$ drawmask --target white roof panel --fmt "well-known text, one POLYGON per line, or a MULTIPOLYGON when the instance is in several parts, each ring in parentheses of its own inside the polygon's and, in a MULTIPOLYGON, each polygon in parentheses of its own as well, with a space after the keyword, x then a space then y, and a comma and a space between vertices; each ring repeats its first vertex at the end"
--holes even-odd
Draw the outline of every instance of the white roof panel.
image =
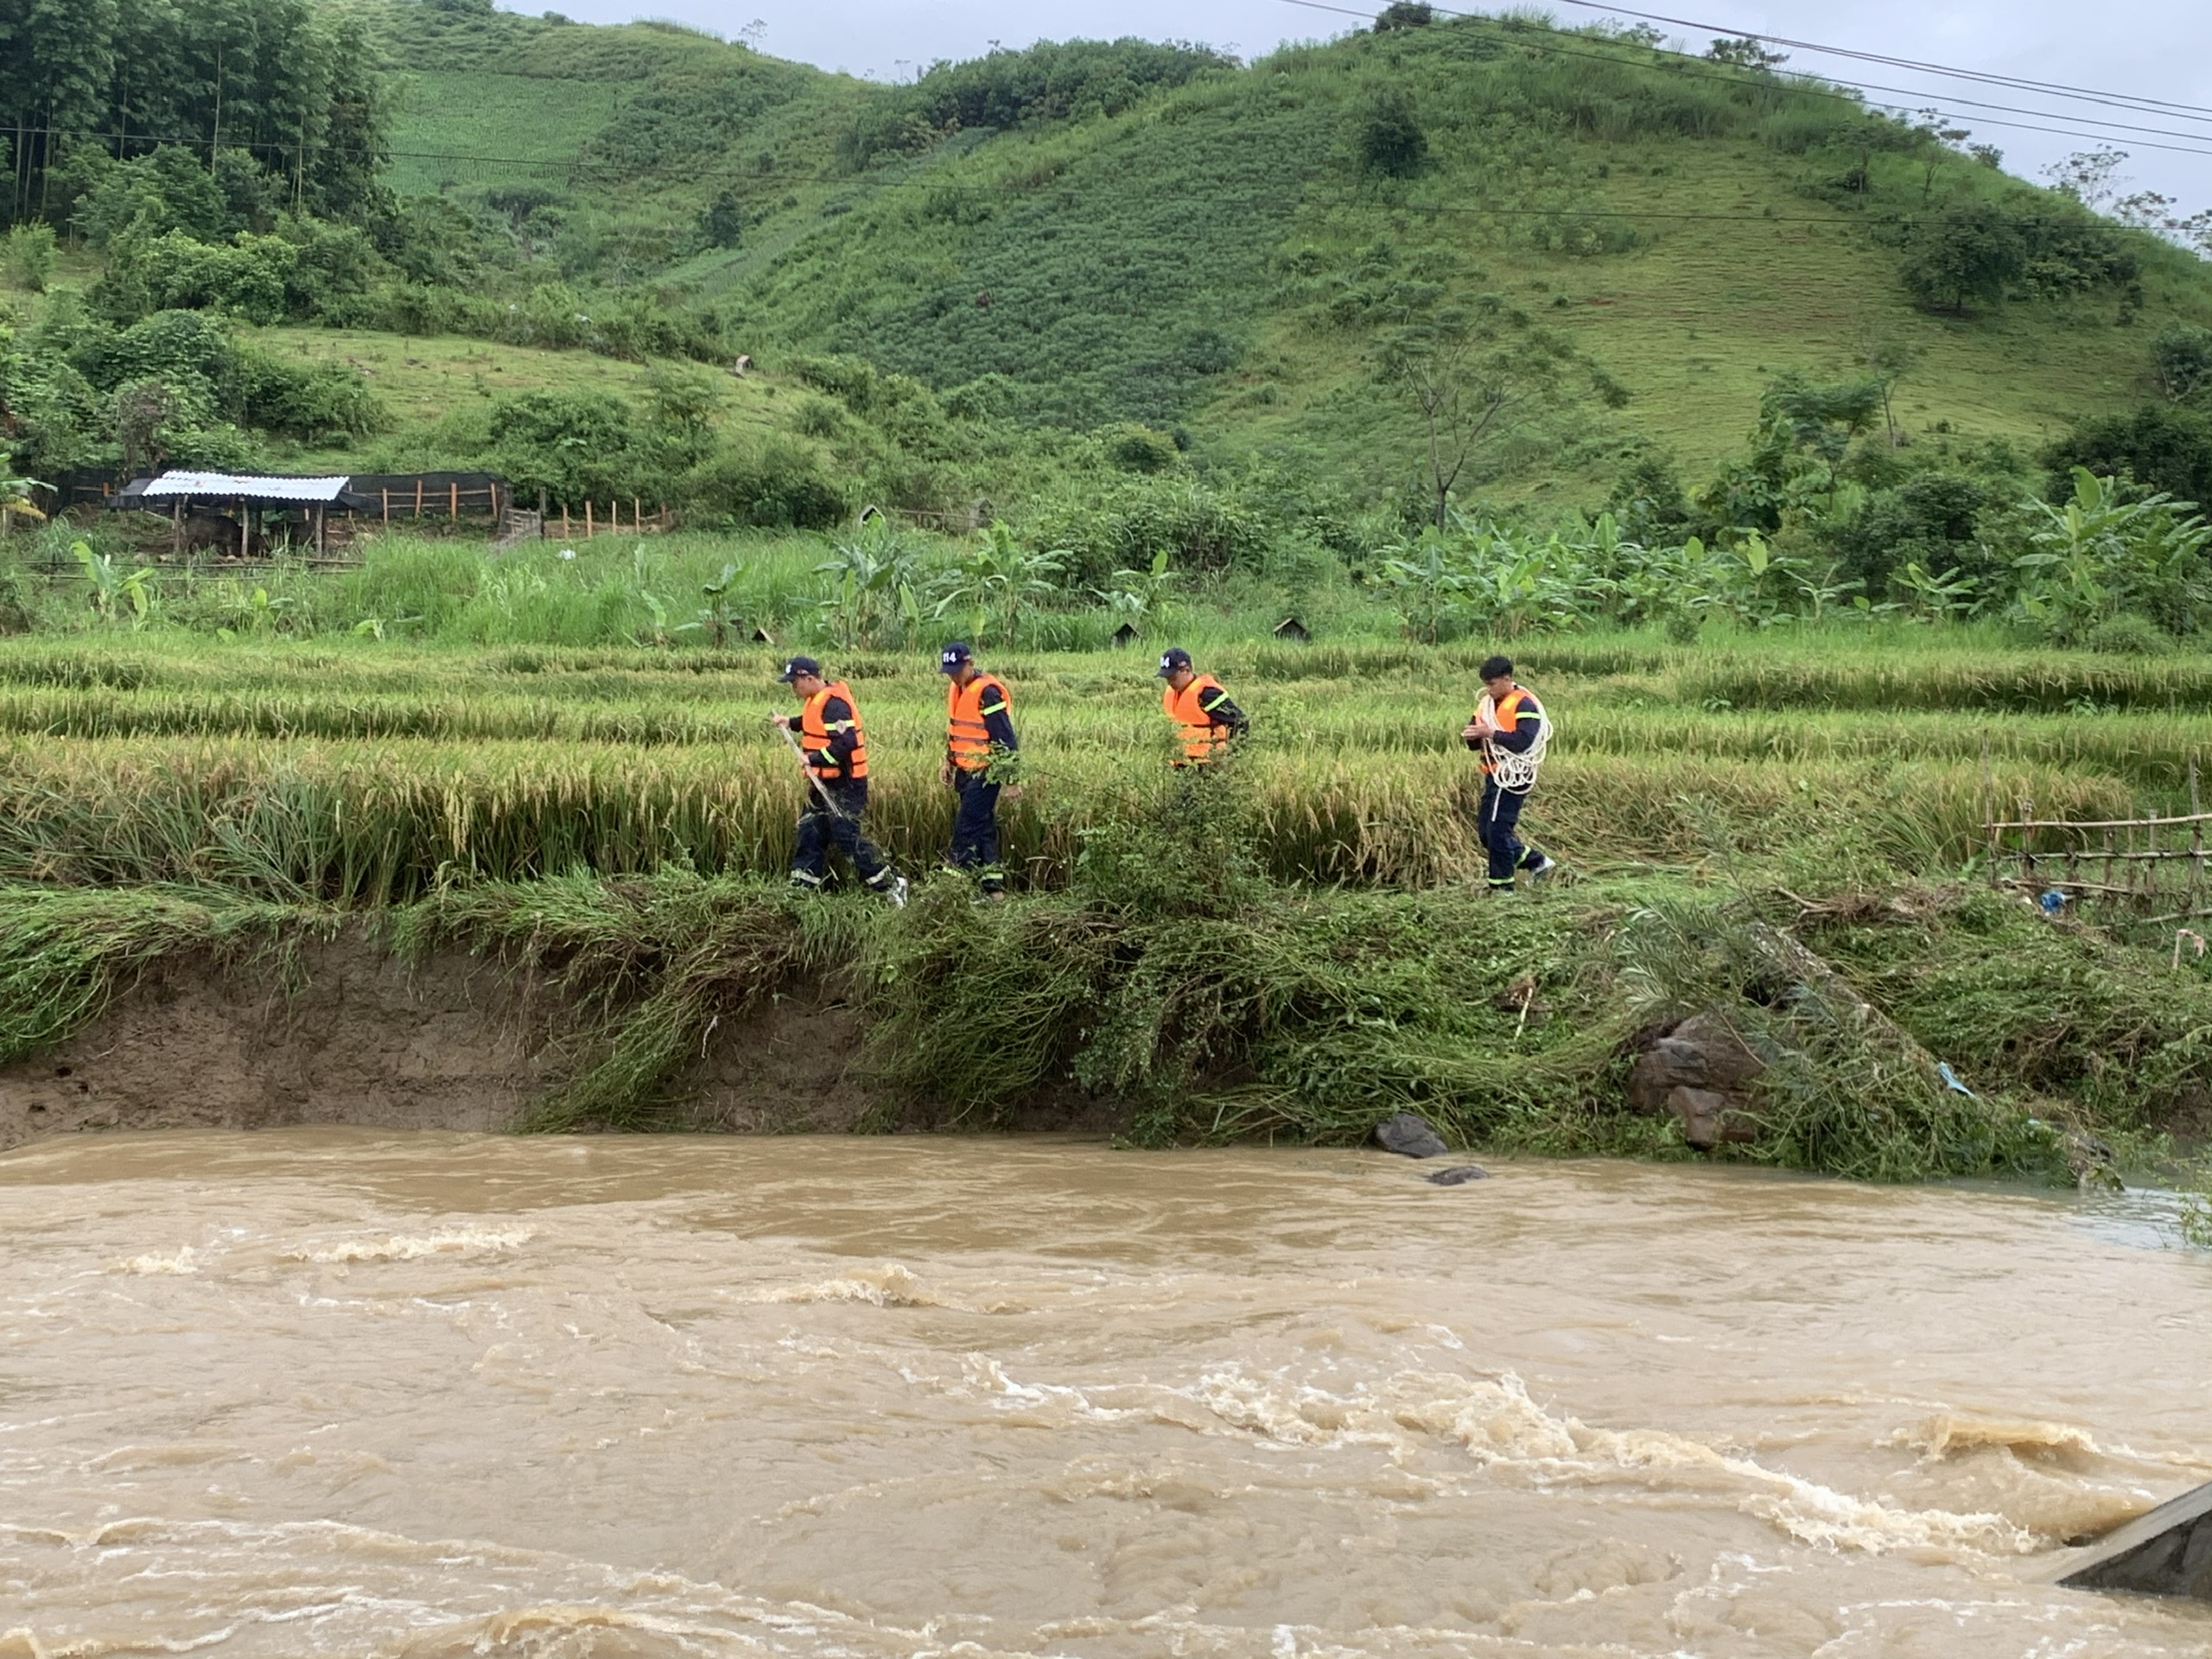
POLYGON ((208 472, 170 470, 147 483, 142 495, 147 499, 167 499, 190 496, 226 497, 327 503, 336 500, 348 484, 348 476, 314 478, 227 474, 208 472))

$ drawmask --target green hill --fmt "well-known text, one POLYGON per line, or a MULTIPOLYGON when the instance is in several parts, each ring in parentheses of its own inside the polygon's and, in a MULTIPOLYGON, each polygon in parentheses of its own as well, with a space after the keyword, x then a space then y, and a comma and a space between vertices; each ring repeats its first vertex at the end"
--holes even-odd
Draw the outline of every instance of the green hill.
MULTIPOLYGON (((539 490, 676 495, 743 514, 695 476, 709 449, 747 432, 844 498, 930 506, 966 495, 1015 501, 1067 476, 1194 468, 1324 495, 1349 513, 1434 493, 1423 374, 1493 415, 1452 480, 1452 499, 1597 505, 1626 473, 1727 482, 1780 385, 1886 391, 1878 486, 1936 459, 2027 480, 2033 456, 2080 420, 2123 414, 2157 397, 2153 342, 2212 322, 2212 266, 1810 80, 1663 52, 1644 37, 1394 8, 1401 25, 1237 64, 1200 50, 1123 40, 1003 51, 890 88, 820 72, 671 23, 601 28, 493 11, 473 0, 359 0, 327 28, 375 51, 332 54, 333 104, 366 138, 288 143, 278 95, 240 100, 198 217, 177 206, 168 152, 111 156, 50 137, 36 200, 89 263, 88 307, 116 325, 181 306, 283 328, 278 356, 363 377, 345 417, 261 422, 237 397, 174 427, 173 456, 403 460, 475 454, 518 466, 499 408, 514 392, 643 407, 639 364, 677 356, 763 370, 677 445, 640 436, 621 467, 533 475, 539 490), (381 155, 373 186, 317 157, 381 155)), ((81 372, 17 396, 18 464, 56 469, 102 454, 99 410, 122 359, 28 294, 15 305, 18 329, 81 372)), ((1864 399, 1821 442, 1865 445, 1864 399)))
MULTIPOLYGON (((2079 416, 2134 404, 2147 391, 2150 340, 2170 321, 2212 321, 2212 270, 2184 252, 2113 226, 1818 85, 1657 52, 1646 42, 1491 18, 1362 35, 1232 67, 1124 44, 1095 49, 1089 86, 1061 48, 940 67, 912 87, 871 88, 664 28, 595 29, 505 16, 467 27, 474 50, 457 54, 426 6, 387 14, 413 76, 395 137, 395 176, 423 176, 410 150, 540 155, 592 236, 653 247, 658 276, 720 311, 737 344, 768 362, 797 351, 850 353, 1014 417, 1085 429, 1122 420, 1180 430, 1205 454, 1277 448, 1368 490, 1402 477, 1421 436, 1416 412, 1375 372, 1389 335, 1455 311, 1572 360, 1570 384, 1484 480, 1518 492, 1587 485, 1644 445, 1664 447, 1700 473, 1741 447, 1763 387, 1784 371, 1844 378, 1877 352, 1906 359, 1895 411, 1908 435, 2041 445, 2079 416), (1915 244, 1955 216, 1985 211, 2042 236, 1998 302, 1916 306, 1900 276, 1915 244), (669 236, 726 192, 743 207, 736 247, 677 251, 669 236)), ((571 269, 594 257, 580 231, 563 254, 571 269)), ((499 188, 481 176, 451 186, 464 197, 499 188)))

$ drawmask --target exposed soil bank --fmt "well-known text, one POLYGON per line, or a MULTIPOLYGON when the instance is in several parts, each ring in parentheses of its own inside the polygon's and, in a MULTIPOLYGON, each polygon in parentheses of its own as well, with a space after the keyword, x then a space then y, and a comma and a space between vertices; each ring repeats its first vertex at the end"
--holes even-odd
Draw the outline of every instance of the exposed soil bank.
MULTIPOLYGON (((480 1131, 505 1128, 572 1064, 555 1039, 573 1023, 543 986, 530 987, 494 961, 453 950, 407 963, 361 929, 327 940, 302 940, 289 970, 267 963, 231 968, 199 951, 158 961, 92 1026, 43 1053, 0 1067, 0 1150, 63 1133, 193 1128, 246 1129, 310 1124, 480 1131)), ((879 1101, 859 1075, 860 1016, 819 988, 715 1027, 689 1079, 685 1128, 744 1133, 849 1131, 867 1118, 895 1128, 931 1128, 928 1109, 879 1101)), ((1097 1109, 1051 1112, 1052 1128, 1103 1122, 1097 1109)))

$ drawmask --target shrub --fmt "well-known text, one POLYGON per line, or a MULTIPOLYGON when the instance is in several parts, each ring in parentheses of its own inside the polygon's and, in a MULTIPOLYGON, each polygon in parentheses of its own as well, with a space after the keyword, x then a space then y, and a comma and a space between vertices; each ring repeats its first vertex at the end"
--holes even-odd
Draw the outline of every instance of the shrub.
POLYGON ((1426 167, 1429 143, 1407 93, 1395 86, 1379 91, 1370 98, 1358 116, 1355 143, 1361 165, 1367 172, 1402 180, 1415 176, 1426 167))
POLYGON ((2136 613, 2123 613, 2094 626, 2083 635, 2082 644, 2091 652, 2105 654, 2139 656, 2163 655, 2171 650, 2175 641, 2152 620, 2136 613))
POLYGON ((367 435, 388 424, 388 412, 371 391, 359 371, 343 363, 293 364, 251 346, 236 348, 233 370, 239 416, 255 427, 308 441, 367 435))
POLYGON ((2022 272, 2027 257, 2018 228, 2010 216, 1994 206, 1976 203, 1952 209, 1916 226, 1908 237, 1899 276, 1915 302, 1926 309, 1965 314, 1976 303, 1994 304, 2001 301, 2009 284, 2022 272))
POLYGON ((725 450, 691 472, 683 483, 685 500, 709 518, 728 524, 776 528, 823 529, 842 523, 850 507, 842 490, 825 473, 820 456, 810 445, 773 433, 753 442, 725 450))
POLYGON ((1025 538, 1037 546, 1066 549, 1075 556, 1069 579, 1077 586, 1104 587, 1116 570, 1144 569, 1163 550, 1178 570, 1217 570, 1255 566, 1265 550, 1268 527, 1264 515, 1236 497, 1183 475, 1131 478, 1104 491, 1065 492, 1040 502, 1023 527, 1025 538))
POLYGON ((1118 468, 1125 472, 1150 474, 1163 472, 1173 467, 1179 459, 1179 450, 1172 435, 1135 423, 1125 423, 1109 429, 1100 435, 1107 458, 1118 468))
POLYGON ((1841 523, 1824 527, 1821 539, 1825 548, 1838 558, 1840 578, 1860 584, 1862 592, 1878 600, 1892 573, 1916 563, 1932 576, 1954 569, 1974 579, 1986 591, 1993 582, 2001 585, 2011 573, 2004 560, 1986 550, 1977 532, 1982 515, 1999 505, 1996 490, 1975 478, 1950 471, 1934 471, 1912 476, 1898 486, 1874 493, 1856 514, 1841 523))
POLYGON ((7 280, 11 285, 35 293, 43 293, 51 272, 55 246, 53 229, 42 224, 25 223, 14 226, 7 234, 4 256, 4 269, 7 280))
POLYGON ((2165 327, 2154 338, 2152 347, 2152 373, 2160 391, 2171 402, 2183 403, 2212 388, 2212 329, 2196 324, 2175 323, 2165 327))
POLYGON ((628 497, 646 491, 639 450, 639 435, 631 407, 619 397, 602 392, 540 393, 495 404, 489 429, 497 465, 514 486, 518 499, 542 493, 550 502, 567 504, 628 497))
POLYGON ((228 229, 229 205, 221 185, 188 148, 171 145, 105 169, 77 205, 75 222, 96 246, 105 247, 128 230, 149 240, 175 230, 202 242, 219 241, 228 229))
POLYGON ((1023 51, 1000 51, 963 63, 938 62, 916 82, 877 102, 838 140, 838 156, 848 167, 863 167, 880 155, 912 154, 951 133, 975 127, 996 129, 1096 113, 1118 114, 1155 91, 1180 86, 1205 71, 1230 67, 1233 60, 1205 48, 1126 38, 1112 41, 1040 42, 1023 51))
POLYGON ((2193 502, 2212 502, 2212 416, 2171 404, 2145 404, 2131 413, 2084 418, 2040 457, 2050 472, 2050 493, 2056 498, 2069 492, 2076 468, 2102 474, 2124 474, 2146 488, 2193 502))

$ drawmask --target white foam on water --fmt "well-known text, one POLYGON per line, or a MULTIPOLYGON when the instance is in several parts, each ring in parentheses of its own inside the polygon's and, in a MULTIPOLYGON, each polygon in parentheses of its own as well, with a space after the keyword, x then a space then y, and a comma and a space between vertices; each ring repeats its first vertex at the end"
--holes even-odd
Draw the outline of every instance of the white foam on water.
MULTIPOLYGON (((1344 1395, 1229 1367, 1208 1372, 1190 1388, 1160 1389, 1174 1400, 1196 1403, 1220 1426, 1287 1447, 1376 1447, 1402 1461, 1437 1440, 1455 1442, 1482 1467, 1538 1484, 1635 1481, 1649 1488, 1717 1497, 1807 1545, 1877 1554, 1903 1548, 1963 1549, 1996 1554, 2026 1554, 2050 1543, 1997 1513, 1907 1509, 1847 1494, 1664 1429, 1596 1429, 1571 1416, 1554 1415, 1530 1398, 1517 1375, 1475 1376, 1404 1370, 1344 1395)), ((997 1361, 970 1356, 969 1380, 1014 1402, 1038 1405, 1059 1397, 1089 1415, 1121 1414, 1092 1401, 1084 1390, 1024 1382, 1007 1376, 997 1361)), ((1190 1426, 1185 1414, 1155 1405, 1154 1417, 1190 1426)))
POLYGON ((858 1303, 888 1308, 926 1307, 945 1306, 905 1266, 893 1262, 872 1270, 860 1270, 848 1275, 806 1284, 772 1287, 757 1293, 751 1300, 767 1304, 858 1303))
POLYGON ((460 1227, 420 1235, 391 1234, 381 1238, 356 1238, 304 1244, 285 1253, 292 1259, 326 1264, 383 1262, 403 1262, 442 1255, 467 1255, 517 1250, 537 1236, 535 1228, 460 1227))
POLYGON ((169 1254, 147 1253, 122 1259, 111 1263, 106 1270, 110 1273, 135 1275, 183 1275, 198 1274, 199 1255, 193 1246, 186 1245, 169 1254))
POLYGON ((2087 1431, 2075 1427, 2036 1420, 1990 1418, 1940 1412, 1920 1425, 1898 1431, 1894 1442, 1919 1450, 1929 1461, 1941 1461, 1984 1448, 1998 1448, 2029 1455, 2057 1452, 2097 1454, 2101 1450, 2087 1431))

